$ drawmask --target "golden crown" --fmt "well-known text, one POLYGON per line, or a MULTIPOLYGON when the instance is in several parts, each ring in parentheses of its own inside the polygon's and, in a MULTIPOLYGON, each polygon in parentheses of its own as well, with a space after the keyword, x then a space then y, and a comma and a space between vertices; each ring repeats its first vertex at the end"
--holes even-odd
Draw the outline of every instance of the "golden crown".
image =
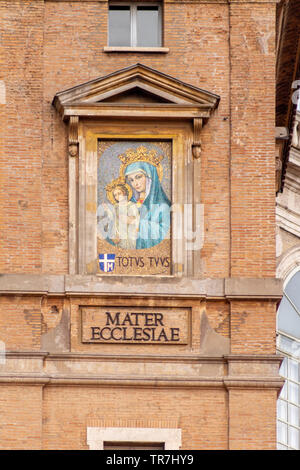
POLYGON ((117 178, 110 182, 112 183, 107 184, 105 188, 106 192, 110 192, 114 190, 116 187, 121 185, 128 186, 126 183, 125 178, 123 177, 119 177, 117 178))
POLYGON ((116 204, 117 202, 114 197, 113 192, 115 188, 119 186, 123 186, 127 189, 127 193, 128 199, 129 201, 132 197, 132 190, 130 186, 126 183, 125 177, 121 176, 111 181, 113 182, 107 184, 105 188, 106 192, 107 198, 111 204, 116 204))
POLYGON ((159 166, 161 161, 162 161, 163 157, 162 155, 158 156, 157 155, 157 151, 153 150, 148 150, 145 146, 141 146, 136 149, 130 149, 126 150, 125 154, 121 154, 117 156, 122 162, 124 166, 127 166, 132 163, 139 161, 144 161, 149 163, 157 167, 159 166))

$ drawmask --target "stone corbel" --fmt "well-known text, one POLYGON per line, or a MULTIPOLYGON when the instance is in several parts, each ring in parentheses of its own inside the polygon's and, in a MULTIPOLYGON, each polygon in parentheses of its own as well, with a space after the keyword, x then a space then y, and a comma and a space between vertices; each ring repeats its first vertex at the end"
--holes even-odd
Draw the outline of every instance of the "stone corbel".
MULTIPOLYGON (((297 120, 296 120, 293 131, 292 142, 292 146, 299 149, 300 147, 300 120, 297 120)), ((297 118, 299 119, 299 117, 297 118)))
POLYGON ((194 137, 192 146, 192 150, 193 156, 195 159, 199 159, 201 155, 201 140, 200 136, 201 130, 203 126, 203 119, 201 118, 194 118, 193 122, 194 130, 194 137))
POLYGON ((79 149, 78 132, 79 117, 77 116, 70 116, 69 125, 69 156, 72 157, 78 157, 79 153, 79 149))

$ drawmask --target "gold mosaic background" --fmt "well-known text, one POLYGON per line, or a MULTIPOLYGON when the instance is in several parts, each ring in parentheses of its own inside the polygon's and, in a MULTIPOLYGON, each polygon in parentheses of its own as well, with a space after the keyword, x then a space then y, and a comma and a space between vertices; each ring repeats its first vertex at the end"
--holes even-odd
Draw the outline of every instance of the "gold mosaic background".
MULTIPOLYGON (((124 275, 172 275, 171 238, 170 234, 172 230, 172 226, 171 229, 163 241, 156 246, 146 249, 131 249, 125 250, 113 245, 99 237, 97 239, 97 254, 115 254, 115 269, 111 272, 105 272, 100 269, 99 262, 97 258, 97 273, 105 276, 124 275)), ((148 141, 136 140, 131 142, 135 144, 144 145, 155 145, 155 147, 160 147, 164 156, 163 167, 163 177, 161 183, 164 191, 172 203, 171 186, 172 150, 171 141, 148 141)), ((114 174, 114 178, 119 177, 119 169, 122 163, 115 160, 106 163, 103 159, 103 152, 111 146, 118 142, 114 140, 106 141, 99 141, 98 148, 98 176, 98 185, 100 184, 103 179, 101 173, 103 167, 106 171, 107 164, 110 164, 110 169, 114 174), (114 166, 111 170, 110 162, 114 166)), ((104 192, 102 187, 98 187, 98 204, 102 202, 108 202, 103 197, 104 192)), ((128 145, 130 149, 130 142, 126 141, 128 145)))

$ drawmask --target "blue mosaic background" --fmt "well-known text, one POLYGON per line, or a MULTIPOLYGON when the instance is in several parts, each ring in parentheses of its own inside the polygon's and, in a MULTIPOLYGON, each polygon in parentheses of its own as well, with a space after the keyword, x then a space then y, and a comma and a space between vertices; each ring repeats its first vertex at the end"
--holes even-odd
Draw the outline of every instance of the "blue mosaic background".
POLYGON ((158 155, 163 155, 164 157, 161 163, 163 170, 162 186, 170 201, 172 201, 171 192, 171 162, 161 146, 171 145, 171 142, 162 142, 158 145, 152 142, 136 141, 119 141, 108 146, 98 157, 98 167, 97 171, 98 173, 97 177, 98 181, 97 204, 98 206, 104 202, 107 203, 109 202, 106 197, 106 193, 105 188, 108 183, 120 176, 120 170, 121 162, 118 156, 130 148, 136 149, 142 145, 151 150, 153 149, 157 151, 158 155))

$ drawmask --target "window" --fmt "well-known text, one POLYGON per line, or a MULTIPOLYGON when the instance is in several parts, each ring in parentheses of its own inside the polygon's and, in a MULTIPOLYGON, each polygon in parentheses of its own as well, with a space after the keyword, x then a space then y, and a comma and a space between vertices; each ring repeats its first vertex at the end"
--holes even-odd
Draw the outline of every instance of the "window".
POLYGON ((287 283, 284 290, 284 295, 279 308, 278 315, 278 351, 285 357, 281 366, 280 373, 286 380, 285 384, 279 396, 277 407, 278 418, 277 425, 278 430, 277 434, 278 450, 300 450, 300 292, 299 288, 300 282, 300 271, 297 271, 287 283))
POLYGON ((151 443, 129 442, 104 442, 103 449, 104 450, 158 450, 165 450, 164 443, 151 443))
POLYGON ((113 3, 109 5, 109 46, 124 47, 161 47, 162 43, 161 35, 161 5, 149 3, 115 4, 113 3))

